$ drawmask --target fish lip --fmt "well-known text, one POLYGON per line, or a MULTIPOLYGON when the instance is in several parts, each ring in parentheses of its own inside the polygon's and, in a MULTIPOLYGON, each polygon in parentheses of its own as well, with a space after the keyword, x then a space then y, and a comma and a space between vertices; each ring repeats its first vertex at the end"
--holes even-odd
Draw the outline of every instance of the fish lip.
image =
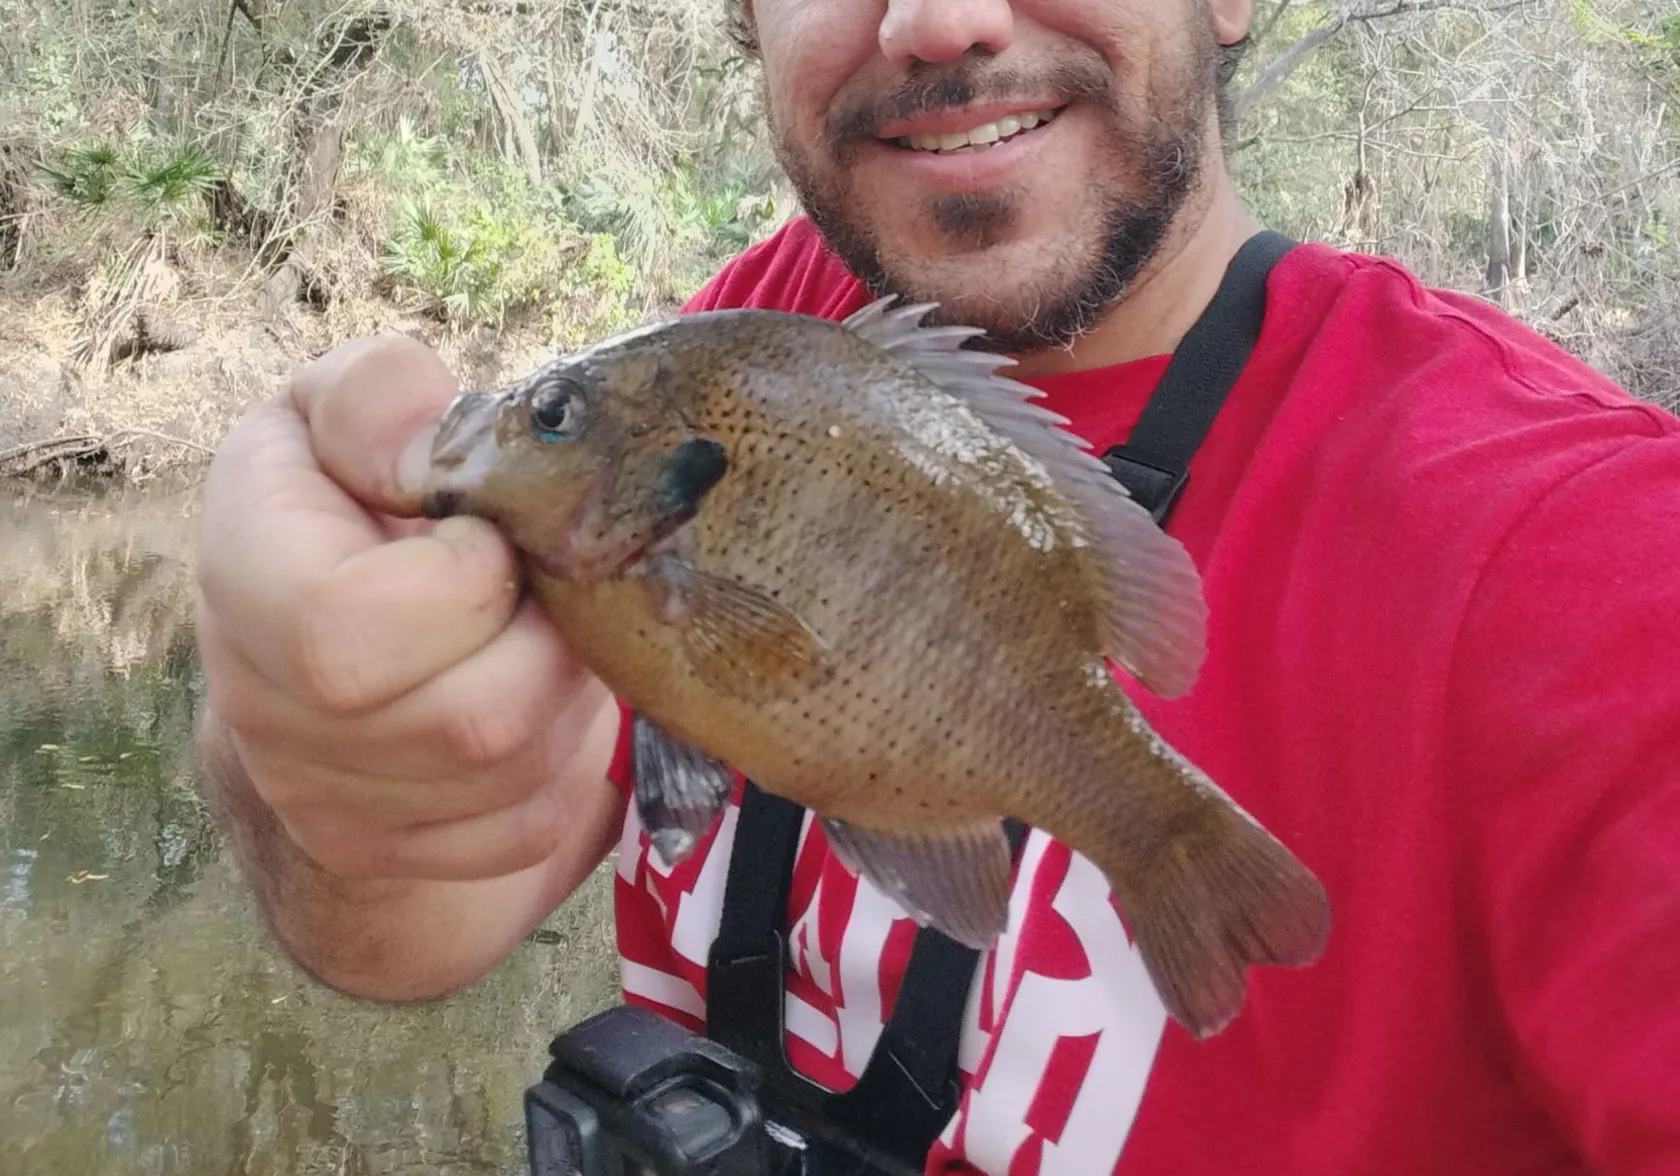
POLYGON ((431 461, 434 467, 455 467, 464 463, 492 423, 495 394, 477 390, 463 390, 454 397, 440 415, 431 451, 431 461))
POLYGON ((464 390, 453 399, 440 416, 421 490, 421 512, 427 519, 441 519, 468 510, 470 494, 481 482, 495 460, 497 450, 495 426, 500 397, 497 393, 464 390))
POLYGON ((421 501, 421 512, 424 517, 431 520, 441 520, 459 512, 464 496, 461 491, 442 487, 435 487, 424 494, 421 501))

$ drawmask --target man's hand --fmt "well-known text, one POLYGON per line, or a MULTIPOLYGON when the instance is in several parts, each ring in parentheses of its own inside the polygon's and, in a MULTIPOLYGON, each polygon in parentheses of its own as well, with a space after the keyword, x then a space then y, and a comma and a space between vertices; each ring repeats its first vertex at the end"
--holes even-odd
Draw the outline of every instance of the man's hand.
POLYGON ((530 600, 520 601, 514 552, 492 526, 471 517, 419 523, 418 483, 435 419, 458 389, 431 351, 405 338, 381 337, 348 343, 300 370, 286 393, 249 411, 219 449, 206 482, 198 564, 198 642, 208 682, 209 709, 200 729, 201 754, 213 796, 271 924, 298 961, 332 984, 373 995, 404 997, 448 992, 492 967, 598 863, 622 820, 623 800, 604 778, 616 731, 616 707, 530 600))

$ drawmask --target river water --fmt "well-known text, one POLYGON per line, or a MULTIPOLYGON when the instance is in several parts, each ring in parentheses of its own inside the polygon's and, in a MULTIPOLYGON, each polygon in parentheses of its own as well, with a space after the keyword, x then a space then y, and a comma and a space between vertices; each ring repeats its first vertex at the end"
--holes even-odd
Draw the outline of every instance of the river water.
POLYGON ((198 683, 191 629, 190 565, 196 494, 190 487, 96 495, 15 491, 0 499, 0 1176, 450 1173, 523 1172, 522 1090, 539 1077, 553 1033, 617 999, 606 866, 491 976, 449 1000, 397 1008, 348 998, 312 981, 271 944, 199 796, 188 747, 198 683))

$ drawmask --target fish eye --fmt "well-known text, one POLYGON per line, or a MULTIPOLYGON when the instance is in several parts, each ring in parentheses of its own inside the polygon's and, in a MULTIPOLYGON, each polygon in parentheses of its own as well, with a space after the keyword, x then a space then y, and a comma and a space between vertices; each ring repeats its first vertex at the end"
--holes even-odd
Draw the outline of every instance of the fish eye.
POLYGON ((582 392, 575 383, 560 377, 547 377, 535 386, 529 398, 529 412, 533 432, 540 440, 549 441, 563 440, 578 433, 581 422, 582 392))

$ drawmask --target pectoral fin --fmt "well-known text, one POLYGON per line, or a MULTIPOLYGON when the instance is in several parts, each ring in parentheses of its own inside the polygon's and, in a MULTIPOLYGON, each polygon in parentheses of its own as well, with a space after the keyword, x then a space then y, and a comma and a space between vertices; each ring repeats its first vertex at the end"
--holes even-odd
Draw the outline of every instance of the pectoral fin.
POLYGON ((829 671, 824 642, 803 620, 760 588, 698 571, 677 556, 665 555, 650 562, 646 574, 649 584, 663 594, 665 615, 682 631, 683 647, 694 670, 706 685, 724 695, 759 702, 820 681, 829 671))
POLYGON ((639 818, 653 845, 668 866, 674 866, 686 858, 702 835, 709 829, 728 800, 734 784, 734 773, 724 764, 685 742, 676 739, 639 713, 632 716, 632 760, 633 796, 639 818))
POLYGON ((822 827, 835 853, 848 866, 894 900, 922 925, 930 925, 958 942, 982 950, 990 947, 1006 926, 1012 867, 1011 849, 1001 823, 990 822, 945 834, 907 837, 868 831, 832 818, 822 818, 822 827))

